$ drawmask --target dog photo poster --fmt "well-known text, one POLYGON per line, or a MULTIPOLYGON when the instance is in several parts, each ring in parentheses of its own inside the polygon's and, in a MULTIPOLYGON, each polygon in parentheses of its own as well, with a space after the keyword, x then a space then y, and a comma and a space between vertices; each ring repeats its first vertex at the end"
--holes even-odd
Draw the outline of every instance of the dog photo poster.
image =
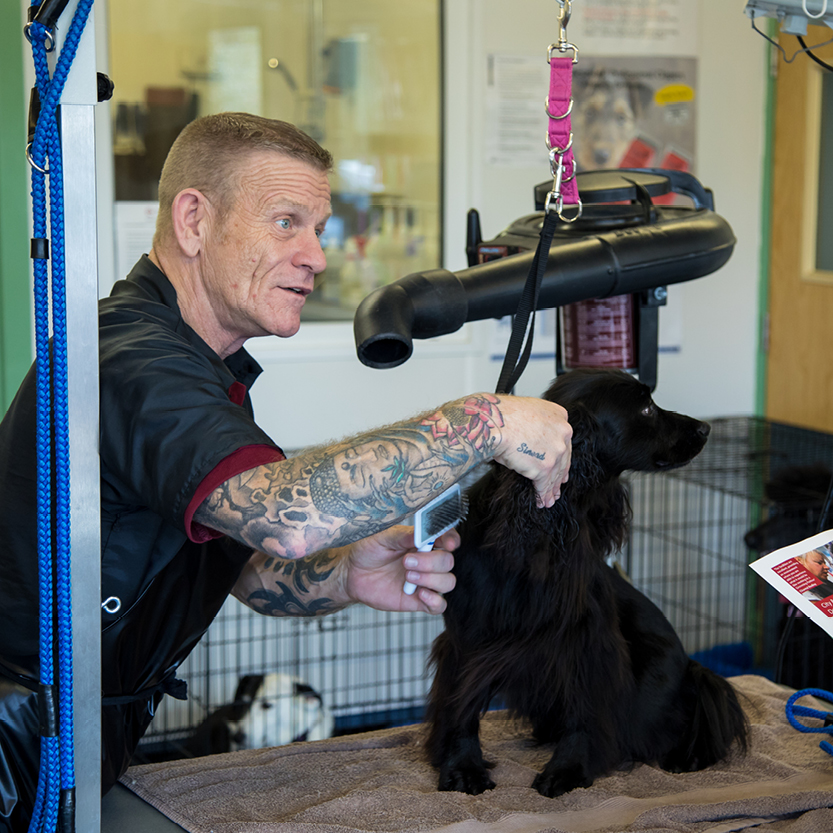
POLYGON ((833 637, 833 530, 827 530, 791 545, 778 549, 751 563, 750 567, 777 590, 799 610, 833 637))

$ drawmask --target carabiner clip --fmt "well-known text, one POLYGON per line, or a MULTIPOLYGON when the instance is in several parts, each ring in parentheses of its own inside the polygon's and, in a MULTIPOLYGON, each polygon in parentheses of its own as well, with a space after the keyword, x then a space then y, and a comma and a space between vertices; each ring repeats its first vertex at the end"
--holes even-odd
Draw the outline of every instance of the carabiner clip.
POLYGON ((560 7, 558 17, 560 28, 565 35, 566 33, 566 28, 569 22, 571 15, 571 0, 557 0, 559 7, 560 7))
POLYGON ((559 52, 564 53, 569 49, 574 50, 573 64, 578 63, 578 50, 576 46, 567 41, 567 28, 571 15, 571 0, 557 0, 559 7, 558 19, 559 27, 559 34, 557 43, 550 45, 548 52, 548 62, 551 62, 553 49, 558 49, 559 52))

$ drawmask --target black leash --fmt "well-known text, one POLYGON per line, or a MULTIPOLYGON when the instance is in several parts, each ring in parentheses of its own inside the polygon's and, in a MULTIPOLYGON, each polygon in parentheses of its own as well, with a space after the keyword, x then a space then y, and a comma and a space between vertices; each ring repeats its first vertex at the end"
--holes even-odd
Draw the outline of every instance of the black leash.
POLYGON ((546 211, 536 252, 514 317, 512 330, 496 390, 497 394, 504 394, 512 391, 527 365, 531 352, 534 335, 535 314, 541 285, 548 261, 550 248, 557 222, 556 211, 546 211))

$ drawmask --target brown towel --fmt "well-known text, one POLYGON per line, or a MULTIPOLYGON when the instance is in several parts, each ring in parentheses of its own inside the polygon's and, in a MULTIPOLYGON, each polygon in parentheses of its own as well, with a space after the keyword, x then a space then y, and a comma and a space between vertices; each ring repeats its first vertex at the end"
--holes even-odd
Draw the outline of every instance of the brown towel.
MULTIPOLYGON (((318 741, 131 768, 121 782, 190 833, 388 833, 399 831, 430 831, 446 833, 636 833, 728 833, 753 827, 771 833, 831 833, 833 825, 833 758, 818 747, 823 735, 798 733, 786 720, 783 707, 792 691, 752 675, 732 678, 752 725, 751 748, 747 757, 736 756, 705 771, 675 775, 644 764, 599 780, 592 786, 554 799, 544 798, 529 786, 552 752, 530 744, 525 730, 496 711, 483 719, 481 735, 486 756, 497 763, 491 774, 497 788, 479 796, 436 791, 437 774, 424 759, 422 746, 423 726, 411 726, 318 741)), ((801 702, 828 711, 830 706, 809 698, 801 702)))

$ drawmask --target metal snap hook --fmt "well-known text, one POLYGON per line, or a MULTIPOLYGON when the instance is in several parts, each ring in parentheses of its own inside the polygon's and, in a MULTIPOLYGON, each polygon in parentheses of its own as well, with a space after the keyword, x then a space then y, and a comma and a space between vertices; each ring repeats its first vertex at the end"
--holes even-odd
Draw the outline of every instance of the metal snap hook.
POLYGON ((30 166, 45 175, 49 175, 50 172, 48 168, 43 168, 36 164, 32 158, 31 153, 32 142, 29 142, 26 147, 26 157, 30 166))

